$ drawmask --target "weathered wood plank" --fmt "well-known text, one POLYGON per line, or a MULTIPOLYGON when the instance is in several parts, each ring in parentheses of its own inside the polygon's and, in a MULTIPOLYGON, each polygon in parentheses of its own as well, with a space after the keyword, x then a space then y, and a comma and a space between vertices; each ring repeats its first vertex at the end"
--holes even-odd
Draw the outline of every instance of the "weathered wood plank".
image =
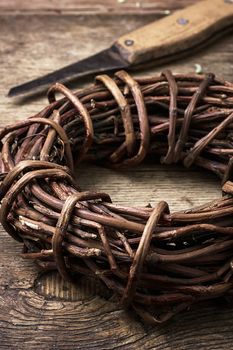
POLYGON ((79 14, 126 14, 140 14, 144 13, 153 14, 167 14, 175 9, 182 8, 196 2, 198 0, 175 0, 177 1, 168 0, 164 1, 160 0, 155 1, 153 0, 104 0, 101 1, 91 0, 86 1, 82 0, 77 1, 73 0, 69 0, 59 1, 60 0, 50 1, 42 0, 36 1, 22 0, 24 1, 10 0, 2 0, 0 3, 0 11, 9 14, 21 13, 24 14, 47 13, 51 15, 61 15, 66 13, 79 14))

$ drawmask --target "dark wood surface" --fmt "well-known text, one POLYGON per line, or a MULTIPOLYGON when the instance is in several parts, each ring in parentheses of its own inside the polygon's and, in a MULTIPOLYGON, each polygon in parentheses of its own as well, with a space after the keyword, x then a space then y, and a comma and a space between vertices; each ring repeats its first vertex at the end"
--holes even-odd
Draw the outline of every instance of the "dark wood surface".
MULTIPOLYGON (((233 349, 233 308, 223 300, 216 305, 202 305, 194 310, 180 314, 167 324, 156 327, 147 327, 132 315, 122 310, 102 285, 95 285, 89 280, 82 278, 74 285, 61 281, 56 273, 42 274, 33 263, 21 259, 20 254, 21 247, 1 229, 0 234, 0 349, 148 349, 179 350, 194 349, 233 349)), ((25 80, 31 79, 96 52, 108 46, 118 36, 162 16, 164 11, 178 8, 195 1, 140 1, 138 6, 135 1, 78 1, 31 1, 4 1, 0 1, 0 121, 1 125, 26 117, 40 110, 46 103, 45 97, 8 99, 5 95, 10 87, 25 80)), ((82 188, 87 189, 94 188, 107 191, 116 203, 145 205, 149 202, 153 205, 161 199, 167 200, 173 210, 189 207, 204 203, 221 195, 219 182, 213 175, 200 173, 196 168, 187 172, 181 167, 172 166, 165 168, 155 164, 146 164, 121 173, 91 165, 83 165, 76 173, 82 188)), ((232 35, 229 35, 196 53, 190 53, 189 57, 168 65, 176 72, 194 72, 196 64, 200 64, 204 72, 211 71, 224 78, 233 81, 233 48, 232 35)), ((163 67, 153 67, 142 74, 153 74, 160 71, 163 67)))

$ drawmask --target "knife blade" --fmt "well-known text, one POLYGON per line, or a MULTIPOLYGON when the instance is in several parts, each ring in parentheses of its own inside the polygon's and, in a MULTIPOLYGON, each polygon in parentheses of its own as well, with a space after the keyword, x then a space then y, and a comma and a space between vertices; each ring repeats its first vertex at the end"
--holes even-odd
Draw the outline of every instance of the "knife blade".
POLYGON ((62 83, 88 75, 103 72, 136 66, 148 61, 162 59, 184 51, 185 52, 209 39, 214 35, 233 25, 233 0, 205 0, 181 10, 177 11, 167 17, 154 22, 122 36, 109 48, 87 58, 57 70, 49 74, 14 87, 9 90, 8 95, 10 97, 37 91, 46 88, 51 84, 58 81, 62 83))

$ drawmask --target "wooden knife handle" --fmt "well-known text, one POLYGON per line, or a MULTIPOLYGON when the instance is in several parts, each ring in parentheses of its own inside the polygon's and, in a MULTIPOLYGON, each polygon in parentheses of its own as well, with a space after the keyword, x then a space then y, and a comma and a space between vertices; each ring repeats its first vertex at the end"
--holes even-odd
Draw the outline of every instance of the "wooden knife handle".
POLYGON ((174 54, 191 48, 211 38, 215 34, 228 27, 233 25, 233 0, 205 0, 179 11, 177 11, 167 17, 140 28, 119 38, 114 45, 126 61, 131 64, 136 64, 174 54))

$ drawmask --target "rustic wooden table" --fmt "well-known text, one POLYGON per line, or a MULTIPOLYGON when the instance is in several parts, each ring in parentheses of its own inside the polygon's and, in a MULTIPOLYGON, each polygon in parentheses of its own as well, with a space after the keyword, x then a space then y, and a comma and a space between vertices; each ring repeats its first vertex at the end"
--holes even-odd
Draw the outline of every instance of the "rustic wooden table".
MULTIPOLYGON (((21 247, 1 229, 0 236, 0 349, 172 349, 233 349, 233 309, 223 302, 221 305, 205 305, 186 313, 180 314, 168 323, 159 327, 146 327, 127 312, 121 310, 117 303, 110 299, 107 291, 101 286, 93 286, 91 282, 81 277, 76 286, 61 281, 57 273, 41 274, 33 263, 22 260, 19 256, 21 247)), ((17 83, 31 79, 96 52, 108 46, 117 36, 165 15, 174 10, 194 2, 183 0, 126 1, 108 0, 97 1, 91 0, 80 1, 70 0, 57 1, 0 0, 0 126, 33 114, 45 106, 46 101, 45 97, 9 99, 5 96, 9 88, 17 83)), ((193 169, 188 172, 181 167, 164 167, 154 164, 146 164, 124 172, 117 172, 92 165, 83 165, 78 171, 79 182, 82 188, 106 190, 117 203, 141 205, 156 204, 161 198, 168 201, 172 209, 186 208, 203 203, 220 195, 220 183, 212 174, 203 174, 197 169, 193 169)), ((204 72, 211 71, 226 79, 233 81, 233 47, 232 36, 228 35, 214 44, 187 58, 169 65, 176 72, 193 72, 196 64, 200 64, 204 72)), ((161 71, 162 67, 157 67, 145 72, 149 74, 161 71)))

